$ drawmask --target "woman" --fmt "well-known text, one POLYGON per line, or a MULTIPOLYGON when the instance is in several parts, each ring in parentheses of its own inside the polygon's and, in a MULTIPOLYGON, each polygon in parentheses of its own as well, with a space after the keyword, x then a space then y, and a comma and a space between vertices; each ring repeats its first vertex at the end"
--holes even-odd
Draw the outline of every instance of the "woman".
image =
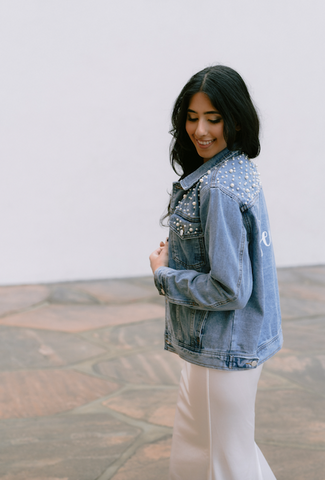
POLYGON ((251 159, 259 155, 259 120, 246 86, 239 74, 230 68, 221 65, 207 68, 194 75, 185 86, 176 101, 172 115, 173 135, 171 162, 175 172, 178 165, 182 171, 180 181, 174 183, 168 211, 169 223, 169 239, 150 255, 150 260, 156 286, 160 294, 166 296, 166 316, 165 349, 177 354, 186 361, 182 373, 174 427, 170 467, 170 480, 274 480, 275 477, 254 440, 254 414, 256 391, 263 363, 278 351, 282 344, 281 320, 276 271, 267 211, 258 171, 251 159))

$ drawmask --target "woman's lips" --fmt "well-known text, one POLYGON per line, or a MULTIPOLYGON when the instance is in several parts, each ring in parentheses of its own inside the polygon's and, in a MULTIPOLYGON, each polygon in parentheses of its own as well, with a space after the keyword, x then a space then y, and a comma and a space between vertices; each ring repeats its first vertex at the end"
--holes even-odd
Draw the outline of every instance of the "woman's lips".
POLYGON ((214 142, 214 140, 202 141, 203 140, 199 141, 198 139, 196 139, 195 138, 196 142, 201 149, 205 149, 210 147, 209 146, 214 142))

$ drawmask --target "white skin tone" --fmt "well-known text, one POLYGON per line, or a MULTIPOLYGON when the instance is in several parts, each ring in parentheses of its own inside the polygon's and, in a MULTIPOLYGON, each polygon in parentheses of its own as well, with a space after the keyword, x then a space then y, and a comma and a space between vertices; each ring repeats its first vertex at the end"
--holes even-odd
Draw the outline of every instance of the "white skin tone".
MULTIPOLYGON (((208 96, 202 92, 197 92, 191 99, 189 104, 187 118, 185 126, 187 132, 196 149, 199 156, 203 158, 204 163, 209 160, 222 150, 228 146, 224 137, 224 122, 219 112, 212 104, 208 96)), ((150 265, 153 272, 161 266, 168 266, 168 239, 164 242, 160 242, 160 246, 150 256, 150 265)))

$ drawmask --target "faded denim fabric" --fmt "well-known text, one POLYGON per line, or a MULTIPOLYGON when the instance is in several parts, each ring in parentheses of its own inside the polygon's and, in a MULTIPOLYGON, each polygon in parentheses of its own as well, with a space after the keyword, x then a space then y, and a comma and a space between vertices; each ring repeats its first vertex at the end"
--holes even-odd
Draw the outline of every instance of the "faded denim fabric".
POLYGON ((169 266, 157 268, 154 277, 156 286, 160 294, 166 296, 166 314, 165 349, 176 353, 186 361, 205 367, 236 370, 256 367, 264 362, 278 351, 282 345, 281 319, 276 269, 267 210, 256 165, 243 154, 225 149, 182 180, 173 184, 169 238, 169 266))

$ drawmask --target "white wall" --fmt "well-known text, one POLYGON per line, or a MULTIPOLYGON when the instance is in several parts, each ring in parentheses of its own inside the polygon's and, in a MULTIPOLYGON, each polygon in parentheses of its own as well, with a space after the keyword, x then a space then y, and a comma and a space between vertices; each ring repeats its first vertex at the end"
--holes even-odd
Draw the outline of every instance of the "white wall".
POLYGON ((323 27, 325 5, 322 0, 311 2, 292 0, 217 0, 121 0, 117 2, 98 0, 0 0, 1 87, 0 92, 1 139, 0 206, 1 229, 0 238, 0 284, 7 284, 131 276, 150 274, 148 256, 167 232, 159 227, 158 220, 167 203, 167 191, 176 177, 168 164, 169 118, 173 103, 180 90, 192 74, 210 64, 222 63, 237 69, 244 77, 259 108, 263 125, 262 152, 259 164, 268 202, 278 266, 325 263, 323 205, 325 200, 323 143, 325 122, 324 107, 324 89, 325 79, 324 56, 325 31, 323 27))

